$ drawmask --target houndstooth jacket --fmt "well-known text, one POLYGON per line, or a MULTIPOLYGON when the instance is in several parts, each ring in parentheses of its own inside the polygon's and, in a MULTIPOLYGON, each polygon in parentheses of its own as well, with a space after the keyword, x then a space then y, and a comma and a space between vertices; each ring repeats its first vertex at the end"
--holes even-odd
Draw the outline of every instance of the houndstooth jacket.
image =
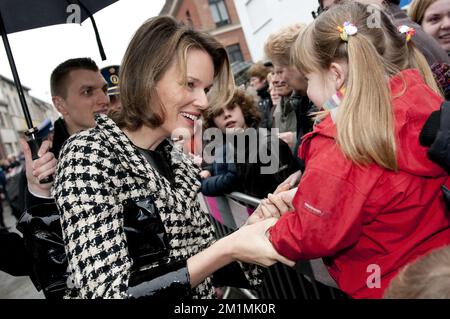
MULTIPOLYGON (((123 204, 126 199, 140 200, 151 197, 158 209, 167 233, 171 249, 170 256, 176 259, 186 259, 204 249, 214 241, 214 231, 207 216, 200 208, 197 197, 200 184, 197 177, 198 172, 186 156, 168 144, 164 148, 166 153, 171 160, 170 165, 175 177, 172 184, 153 169, 127 137, 112 120, 103 115, 96 117, 97 126, 70 138, 62 150, 58 165, 53 192, 61 215, 64 242, 68 259, 69 285, 69 297, 82 298, 126 298, 131 265, 132 261, 128 255, 126 239, 123 228, 123 204)), ((212 298, 214 291, 209 277, 194 289, 193 298, 212 298)), ((246 276, 254 284, 259 280, 247 271, 246 276)), ((259 270, 252 270, 256 275, 259 270)))

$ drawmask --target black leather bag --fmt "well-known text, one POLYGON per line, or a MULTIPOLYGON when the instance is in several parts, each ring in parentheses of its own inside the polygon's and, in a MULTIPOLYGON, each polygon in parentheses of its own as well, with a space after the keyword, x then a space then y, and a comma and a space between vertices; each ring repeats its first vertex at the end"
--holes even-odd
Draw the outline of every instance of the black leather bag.
POLYGON ((169 257, 169 252, 170 248, 166 232, 158 211, 152 199, 148 198, 138 202, 134 201, 128 201, 124 206, 124 227, 129 249, 129 253, 133 263, 128 284, 128 297, 132 299, 145 298, 178 298, 189 297, 191 292, 189 275, 187 269, 185 260, 175 260, 169 257))
POLYGON ((127 240, 129 254, 133 261, 133 270, 148 266, 169 256, 169 245, 167 236, 158 211, 152 199, 148 198, 137 202, 130 200, 124 204, 124 228, 127 240))
MULTIPOLYGON (((158 211, 154 204, 153 200, 149 198, 137 202, 130 200, 124 204, 124 227, 130 256, 133 261, 129 282, 129 297, 133 298, 164 297, 171 296, 182 297, 190 295, 190 283, 185 260, 174 260, 169 257, 169 245, 167 236, 158 211)), ((22 232, 26 248, 31 258, 32 264, 32 280, 38 290, 42 290, 48 299, 61 299, 64 295, 67 288, 67 260, 62 235, 59 212, 55 203, 34 206, 23 213, 16 227, 22 232)))
POLYGON ((67 260, 62 235, 59 213, 57 206, 53 203, 49 203, 31 207, 22 214, 17 225, 17 229, 22 232, 26 249, 32 261, 32 270, 31 279, 38 290, 42 289, 47 299, 62 298, 66 289, 67 273, 67 260))

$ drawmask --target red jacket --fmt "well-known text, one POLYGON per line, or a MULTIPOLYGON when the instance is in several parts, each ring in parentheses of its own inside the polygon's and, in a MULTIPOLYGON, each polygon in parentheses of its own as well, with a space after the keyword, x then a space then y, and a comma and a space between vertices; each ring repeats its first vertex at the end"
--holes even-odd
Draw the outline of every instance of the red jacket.
POLYGON ((355 298, 381 298, 386 287, 402 266, 433 249, 450 243, 450 219, 446 214, 440 187, 444 184, 450 187, 450 180, 444 170, 427 158, 426 149, 419 144, 420 130, 431 112, 439 109, 442 99, 429 89, 416 70, 405 70, 390 80, 395 118, 395 131, 397 140, 399 172, 384 169, 377 165, 360 166, 345 157, 335 142, 336 128, 329 116, 316 126, 314 131, 305 136, 298 155, 306 160, 306 168, 293 201, 295 211, 284 214, 270 230, 270 239, 277 251, 288 258, 295 260, 323 257, 330 273, 342 291, 355 298), (377 288, 376 273, 381 279, 381 285, 377 288))

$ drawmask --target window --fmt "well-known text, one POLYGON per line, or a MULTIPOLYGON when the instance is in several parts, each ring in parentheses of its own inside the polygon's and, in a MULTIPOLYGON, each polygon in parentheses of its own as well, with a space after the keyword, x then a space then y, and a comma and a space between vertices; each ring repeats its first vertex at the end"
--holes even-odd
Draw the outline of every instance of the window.
POLYGON ((7 120, 6 121, 7 116, 5 115, 8 115, 2 112, 0 112, 0 129, 9 128, 9 124, 7 120))
POLYGON ((223 26, 231 23, 230 22, 230 21, 226 6, 224 0, 209 0, 209 4, 211 11, 213 19, 217 27, 223 26))
POLYGON ((186 18, 188 25, 192 27, 193 26, 193 22, 189 11, 188 9, 186 12, 186 18))
POLYGON ((9 113, 13 115, 17 115, 15 113, 15 108, 13 104, 13 99, 12 99, 10 94, 7 95, 7 96, 9 113))
POLYGON ((230 63, 237 62, 243 62, 244 60, 239 44, 236 44, 226 47, 226 49, 228 53, 230 61, 230 63))
POLYGON ((12 143, 4 143, 5 150, 7 155, 11 155, 14 154, 14 151, 12 143))

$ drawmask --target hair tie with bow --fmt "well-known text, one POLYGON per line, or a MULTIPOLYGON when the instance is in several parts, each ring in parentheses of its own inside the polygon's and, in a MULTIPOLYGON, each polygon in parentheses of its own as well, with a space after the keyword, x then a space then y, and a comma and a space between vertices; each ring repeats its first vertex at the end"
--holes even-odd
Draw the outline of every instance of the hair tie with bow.
POLYGON ((352 23, 347 21, 348 22, 344 22, 343 27, 339 26, 338 25, 337 29, 340 33, 340 37, 343 41, 348 42, 348 37, 351 36, 355 35, 358 31, 357 27, 353 24, 352 23))
POLYGON ((416 34, 416 30, 415 29, 411 27, 406 25, 401 25, 403 26, 398 27, 399 32, 403 34, 406 34, 406 40, 408 43, 415 34, 416 34))

